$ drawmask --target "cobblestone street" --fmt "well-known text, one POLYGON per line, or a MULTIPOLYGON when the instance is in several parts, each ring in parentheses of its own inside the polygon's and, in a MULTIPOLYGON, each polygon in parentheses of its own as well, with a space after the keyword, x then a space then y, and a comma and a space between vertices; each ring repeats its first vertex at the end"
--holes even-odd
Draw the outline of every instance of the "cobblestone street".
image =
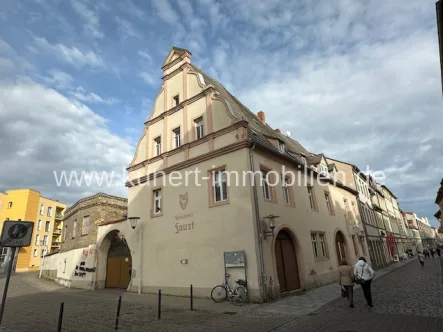
MULTIPOLYGON (((240 308, 228 303, 216 305, 206 300, 195 300, 195 312, 189 312, 189 299, 166 297, 163 303, 162 319, 158 321, 154 297, 139 296, 135 294, 124 293, 119 327, 119 331, 237 331, 372 331, 443 331, 443 294, 441 265, 438 259, 426 261, 426 266, 422 268, 414 261, 374 281, 373 288, 374 308, 366 308, 360 288, 355 288, 355 309, 348 308, 344 299, 339 298, 307 315, 298 317, 285 310, 280 313, 263 311, 260 305, 246 305, 240 308)), ((12 277, 2 325, 5 331, 17 332, 26 331, 55 331, 60 302, 65 302, 65 311, 62 331, 92 331, 96 332, 113 330, 118 295, 122 292, 112 290, 91 292, 64 288, 50 281, 38 279, 35 274, 20 274, 12 277)))

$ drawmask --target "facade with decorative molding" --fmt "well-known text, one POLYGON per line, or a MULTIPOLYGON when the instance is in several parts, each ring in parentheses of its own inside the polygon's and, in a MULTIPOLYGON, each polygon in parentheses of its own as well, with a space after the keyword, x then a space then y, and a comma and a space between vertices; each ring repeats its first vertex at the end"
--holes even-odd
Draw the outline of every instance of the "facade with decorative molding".
POLYGON ((188 295, 191 283, 196 297, 209 297, 213 287, 223 282, 226 272, 230 275, 229 283, 239 278, 247 279, 249 300, 259 302, 266 301, 297 290, 309 289, 337 281, 339 261, 346 260, 351 264, 368 251, 356 205, 358 192, 340 181, 332 181, 338 169, 321 154, 312 154, 296 141, 269 126, 263 112, 253 113, 219 83, 191 63, 191 52, 174 46, 163 64, 162 84, 128 170, 128 217, 140 217, 136 226, 127 221, 109 223, 98 228, 97 260, 94 284, 96 288, 114 286, 144 293, 157 292, 160 288, 163 294, 188 295), (118 280, 113 276, 109 282, 109 265, 120 264, 124 270, 118 280), (119 262, 108 254, 116 247, 128 247, 128 254, 122 254, 119 262), (127 286, 126 281, 126 260, 131 262, 130 280, 127 286))

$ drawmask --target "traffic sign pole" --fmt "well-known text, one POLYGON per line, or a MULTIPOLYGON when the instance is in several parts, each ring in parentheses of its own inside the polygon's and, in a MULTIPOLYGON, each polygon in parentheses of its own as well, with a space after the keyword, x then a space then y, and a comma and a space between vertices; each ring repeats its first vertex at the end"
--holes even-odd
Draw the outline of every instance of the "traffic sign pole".
POLYGON ((11 256, 9 261, 7 275, 4 287, 0 310, 0 326, 1 326, 4 309, 6 300, 7 294, 10 278, 13 268, 13 264, 15 257, 16 249, 18 248, 14 247, 11 247, 11 256))

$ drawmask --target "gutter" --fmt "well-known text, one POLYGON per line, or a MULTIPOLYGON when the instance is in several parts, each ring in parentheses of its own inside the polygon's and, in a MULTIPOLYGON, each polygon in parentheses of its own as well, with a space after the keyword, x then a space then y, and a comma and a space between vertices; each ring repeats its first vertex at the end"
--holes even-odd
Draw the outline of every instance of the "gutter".
POLYGON ((255 214, 256 228, 258 235, 257 239, 259 251, 259 258, 260 276, 259 281, 260 293, 260 298, 265 302, 264 295, 264 287, 266 278, 265 273, 264 263, 263 244, 259 210, 257 189, 255 177, 253 151, 255 148, 256 144, 254 141, 253 146, 249 148, 249 155, 250 169, 253 175, 253 182, 252 186, 254 205, 255 214))

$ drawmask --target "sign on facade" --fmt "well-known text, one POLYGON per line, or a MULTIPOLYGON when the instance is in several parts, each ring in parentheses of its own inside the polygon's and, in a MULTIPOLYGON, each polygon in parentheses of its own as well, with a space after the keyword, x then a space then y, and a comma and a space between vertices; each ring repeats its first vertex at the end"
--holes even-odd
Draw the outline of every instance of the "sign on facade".
POLYGON ((33 222, 24 221, 20 221, 6 220, 3 225, 0 241, 0 246, 5 247, 26 247, 30 246, 31 242, 34 224, 33 222))
POLYGON ((232 251, 230 252, 224 252, 224 256, 225 266, 226 268, 233 267, 245 267, 245 255, 244 251, 232 251))

